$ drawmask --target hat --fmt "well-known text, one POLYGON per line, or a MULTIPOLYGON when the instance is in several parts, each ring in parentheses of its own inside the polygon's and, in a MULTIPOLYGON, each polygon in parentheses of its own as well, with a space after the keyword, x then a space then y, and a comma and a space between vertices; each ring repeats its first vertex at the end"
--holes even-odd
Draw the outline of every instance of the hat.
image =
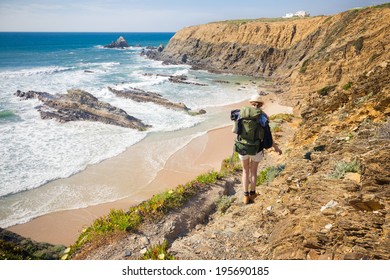
POLYGON ((256 94, 252 96, 249 100, 249 102, 260 103, 262 106, 264 103, 261 98, 258 94, 256 94))

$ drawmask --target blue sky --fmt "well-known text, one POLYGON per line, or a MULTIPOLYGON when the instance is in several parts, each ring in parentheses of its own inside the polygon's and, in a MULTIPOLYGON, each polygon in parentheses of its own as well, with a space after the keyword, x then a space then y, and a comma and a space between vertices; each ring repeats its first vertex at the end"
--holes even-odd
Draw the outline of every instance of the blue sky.
POLYGON ((73 32, 79 31, 106 32, 174 32, 184 27, 216 21, 231 19, 243 19, 269 17, 280 17, 288 13, 303 10, 308 12, 312 15, 328 15, 338 13, 353 8, 381 4, 389 1, 371 0, 295 0, 223 0, 194 0, 188 1, 180 0, 42 0, 0 0, 0 31, 55 31, 62 32, 66 31, 73 32))

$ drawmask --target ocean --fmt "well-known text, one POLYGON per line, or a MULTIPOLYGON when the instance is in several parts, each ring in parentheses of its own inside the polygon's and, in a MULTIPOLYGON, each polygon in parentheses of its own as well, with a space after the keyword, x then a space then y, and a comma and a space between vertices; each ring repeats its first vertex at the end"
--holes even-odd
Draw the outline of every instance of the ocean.
POLYGON ((36 217, 59 210, 74 209, 120 199, 130 194, 125 191, 113 189, 108 186, 99 186, 99 191, 92 196, 80 195, 81 186, 64 186, 52 188, 46 184, 62 178, 67 178, 85 169, 89 166, 118 155, 137 143, 151 136, 158 138, 161 134, 160 158, 150 158, 151 178, 155 176, 167 158, 194 138, 211 129, 224 126, 230 123, 229 116, 218 115, 218 108, 245 100, 256 91, 256 85, 247 77, 224 74, 214 74, 204 71, 196 71, 185 65, 163 65, 162 62, 150 60, 140 54, 144 47, 166 45, 174 33, 21 33, 6 32, 0 34, 0 225, 4 228, 26 222, 36 217), (100 100, 122 109, 153 127, 144 132, 95 122, 76 122, 60 123, 54 120, 42 120, 36 108, 41 102, 37 100, 22 100, 14 95, 17 90, 26 91, 31 90, 63 95, 67 90, 76 88, 87 91, 100 100), (183 112, 175 111, 150 103, 140 103, 117 97, 107 88, 124 89, 131 87, 158 93, 173 102, 182 102, 192 109, 204 109, 208 112, 204 115, 191 116, 183 112), (165 75, 187 75, 189 81, 208 85, 206 86, 172 83, 165 75), (102 47, 116 40, 122 35, 132 47, 122 49, 109 49, 102 47), (182 134, 174 146, 164 149, 168 135, 178 131, 182 134))

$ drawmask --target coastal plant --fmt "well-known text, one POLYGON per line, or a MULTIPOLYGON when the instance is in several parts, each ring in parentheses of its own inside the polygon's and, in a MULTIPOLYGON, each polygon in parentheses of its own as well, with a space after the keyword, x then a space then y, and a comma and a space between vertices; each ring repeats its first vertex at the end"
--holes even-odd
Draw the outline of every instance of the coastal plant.
POLYGON ((269 167, 268 167, 260 171, 257 178, 257 185, 268 184, 272 182, 285 168, 285 165, 283 164, 278 164, 280 165, 269 167))
POLYGON ((330 175, 329 177, 333 179, 340 179, 344 178, 344 177, 347 172, 360 173, 361 173, 361 166, 359 162, 356 159, 350 162, 340 161, 342 162, 337 163, 333 171, 330 175))
POLYGON ((337 85, 330 85, 332 86, 327 86, 323 88, 322 88, 316 92, 321 96, 326 96, 332 91, 336 88, 337 85))
POLYGON ((222 162, 220 174, 224 177, 234 173, 234 172, 241 171, 242 171, 242 167, 240 163, 239 157, 237 152, 234 152, 231 157, 230 157, 226 159, 222 162))
POLYGON ((344 91, 345 90, 348 90, 352 87, 353 83, 351 82, 349 82, 343 86, 344 91))
POLYGON ((145 252, 141 258, 141 260, 175 260, 174 256, 170 254, 167 252, 168 248, 168 242, 167 240, 163 240, 165 241, 161 244, 155 245, 150 246, 148 250, 145 252))
POLYGON ((293 115, 292 114, 280 113, 278 114, 272 115, 268 118, 272 121, 280 121, 278 122, 282 121, 291 122, 293 118, 293 115))
POLYGON ((234 196, 230 196, 222 195, 216 202, 216 207, 218 212, 222 214, 223 214, 230 208, 232 204, 236 199, 234 196))
POLYGON ((207 173, 199 175, 195 180, 196 182, 206 184, 211 184, 216 182, 218 178, 219 180, 220 178, 220 174, 218 172, 212 171, 207 173))
POLYGON ((359 37, 358 39, 353 42, 353 46, 355 47, 355 51, 358 55, 359 54, 363 47, 364 38, 363 37, 359 37))
POLYGON ((304 61, 301 67, 299 72, 303 74, 306 73, 308 65, 310 61, 310 59, 308 59, 304 61))

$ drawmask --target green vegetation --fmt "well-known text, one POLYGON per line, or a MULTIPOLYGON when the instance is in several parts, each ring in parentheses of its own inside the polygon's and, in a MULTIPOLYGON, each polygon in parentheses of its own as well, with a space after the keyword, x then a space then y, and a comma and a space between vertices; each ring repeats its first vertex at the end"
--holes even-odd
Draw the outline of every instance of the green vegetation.
POLYGON ((364 103, 372 97, 374 93, 372 92, 370 92, 370 93, 362 97, 361 97, 354 101, 355 104, 358 105, 362 104, 364 103))
POLYGON ((257 185, 266 184, 267 182, 267 184, 271 182, 285 169, 285 165, 284 164, 280 164, 280 165, 269 167, 266 168, 261 171, 260 172, 257 179, 257 185))
POLYGON ((355 51, 358 55, 359 54, 363 47, 364 38, 363 37, 359 37, 356 41, 353 42, 353 46, 355 47, 355 51))
POLYGON ((147 251, 141 258, 141 260, 174 260, 175 258, 167 252, 168 246, 168 241, 166 240, 161 244, 155 245, 150 247, 147 251))
POLYGON ((327 86, 317 91, 318 94, 322 96, 326 96, 332 91, 336 88, 337 85, 330 85, 332 86, 327 86))
POLYGON ((376 5, 378 6, 373 6, 373 8, 390 8, 390 3, 384 3, 386 4, 376 5))
POLYGON ((291 122, 293 118, 293 115, 292 114, 280 113, 278 114, 277 114, 270 116, 270 120, 273 121, 282 121, 291 122))
POLYGON ((235 200, 235 197, 231 196, 228 196, 224 195, 219 198, 216 203, 217 211, 222 214, 224 214, 230 207, 235 200))
POLYGON ((306 59, 303 63, 301 67, 299 72, 303 74, 306 73, 308 64, 309 64, 310 59, 306 59))
POLYGON ((349 82, 343 86, 344 91, 345 90, 348 90, 352 87, 353 83, 351 82, 349 82))
POLYGON ((299 17, 288 18, 284 18, 278 17, 280 18, 267 18, 249 19, 245 19, 229 20, 213 22, 210 23, 219 23, 234 24, 238 25, 240 24, 244 24, 252 22, 265 22, 263 23, 272 22, 280 22, 291 21, 299 19, 303 19, 310 18, 310 17, 299 18, 299 17))
POLYGON ((334 169, 334 170, 330 175, 329 177, 333 179, 340 179, 344 177, 347 172, 360 173, 361 173, 361 168, 360 163, 356 160, 352 160, 354 161, 348 162, 343 161, 338 163, 337 164, 334 169))

